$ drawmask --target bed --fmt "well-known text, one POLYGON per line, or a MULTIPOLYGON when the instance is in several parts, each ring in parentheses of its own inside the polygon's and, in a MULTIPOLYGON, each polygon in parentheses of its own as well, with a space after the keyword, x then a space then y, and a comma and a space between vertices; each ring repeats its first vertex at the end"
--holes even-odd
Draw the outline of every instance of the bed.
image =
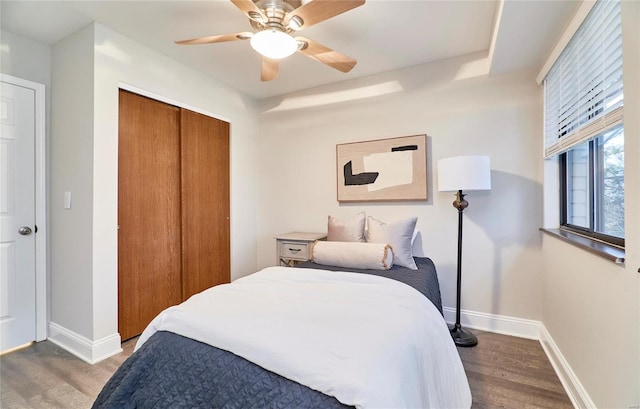
POLYGON ((140 337, 134 352, 108 381, 94 403, 93 408, 299 408, 394 407, 470 408, 471 397, 465 373, 444 321, 436 272, 430 258, 415 258, 419 269, 415 271, 395 266, 385 271, 336 268, 307 262, 296 267, 270 267, 226 285, 214 287, 192 297, 184 303, 167 309, 152 321, 140 337))

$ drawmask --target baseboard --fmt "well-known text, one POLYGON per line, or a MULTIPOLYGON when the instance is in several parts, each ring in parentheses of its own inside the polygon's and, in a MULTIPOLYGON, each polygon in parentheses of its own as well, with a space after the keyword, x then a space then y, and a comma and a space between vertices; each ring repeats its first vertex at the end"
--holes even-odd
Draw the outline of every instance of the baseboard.
POLYGON ((66 350, 89 364, 94 364, 116 354, 122 352, 120 335, 117 333, 103 338, 96 341, 92 341, 54 322, 49 322, 49 333, 48 340, 66 350))
MULTIPOLYGON (((540 339, 540 329, 541 323, 537 321, 519 318, 484 313, 465 310, 461 310, 460 321, 463 327, 471 328, 496 333, 524 338, 538 340, 540 339)), ((448 323, 455 323, 456 309, 448 307, 443 307, 443 311, 445 319, 448 323)))
MULTIPOLYGON (((596 407, 556 344, 542 322, 506 316, 495 315, 465 310, 461 310, 460 320, 463 327, 531 339, 539 341, 573 405, 576 409, 591 409, 596 407)), ((455 323, 456 309, 448 307, 443 307, 445 320, 449 323, 455 323)))
POLYGON ((575 408, 582 409, 586 409, 597 408, 593 402, 575 374, 543 324, 541 322, 540 327, 540 342, 544 350, 575 408))

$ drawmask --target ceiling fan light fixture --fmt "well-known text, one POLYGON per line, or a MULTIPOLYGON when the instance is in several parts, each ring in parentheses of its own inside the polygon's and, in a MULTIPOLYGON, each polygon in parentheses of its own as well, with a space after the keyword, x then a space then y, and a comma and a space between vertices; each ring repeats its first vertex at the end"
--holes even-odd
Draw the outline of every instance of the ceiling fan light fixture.
POLYGON ((292 55, 298 48, 298 43, 293 37, 281 31, 273 29, 267 29, 254 34, 251 39, 250 43, 253 49, 265 57, 273 59, 281 59, 292 55))

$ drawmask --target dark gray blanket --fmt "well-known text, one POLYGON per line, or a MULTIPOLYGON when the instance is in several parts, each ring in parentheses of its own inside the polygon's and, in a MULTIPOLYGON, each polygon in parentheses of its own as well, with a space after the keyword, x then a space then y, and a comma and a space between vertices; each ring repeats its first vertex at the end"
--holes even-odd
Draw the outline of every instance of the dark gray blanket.
POLYGON ((419 270, 413 270, 400 266, 394 265, 388 270, 379 270, 359 269, 322 265, 317 264, 309 261, 296 265, 296 267, 321 269, 333 271, 345 271, 375 275, 385 277, 399 281, 409 285, 419 291, 429 299, 435 305, 442 315, 443 314, 439 284, 435 266, 431 259, 423 257, 413 257, 419 270))
POLYGON ((125 409, 142 408, 186 408, 291 408, 348 408, 334 398, 285 378, 231 353, 170 332, 161 331, 156 333, 137 351, 128 358, 107 383, 94 403, 93 408, 125 409))
MULTIPOLYGON (((128 358, 107 383, 94 403, 93 408, 125 409, 134 408, 326 408, 348 408, 333 397, 326 395, 267 370, 232 353, 173 333, 161 331, 156 333, 137 351, 128 358)), ((418 271, 395 266, 389 271, 367 270, 352 270, 356 272, 384 276, 407 283, 428 297, 442 313, 439 287, 434 265, 429 258, 416 258, 418 271)), ((305 263, 298 267, 344 270, 340 268, 305 263)))

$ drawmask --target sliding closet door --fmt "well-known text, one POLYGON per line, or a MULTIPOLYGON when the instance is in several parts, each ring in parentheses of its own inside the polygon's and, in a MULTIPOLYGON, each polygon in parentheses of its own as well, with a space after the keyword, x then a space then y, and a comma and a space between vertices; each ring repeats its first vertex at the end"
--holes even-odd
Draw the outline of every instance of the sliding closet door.
POLYGON ((187 110, 182 109, 181 124, 182 201, 182 255, 183 299, 187 298, 194 294, 212 286, 230 281, 229 162, 229 123, 187 110))
POLYGON ((118 236, 119 331, 123 340, 139 335, 149 322, 162 310, 181 301, 181 262, 180 145, 180 112, 179 108, 124 91, 120 91, 119 107, 118 236))

